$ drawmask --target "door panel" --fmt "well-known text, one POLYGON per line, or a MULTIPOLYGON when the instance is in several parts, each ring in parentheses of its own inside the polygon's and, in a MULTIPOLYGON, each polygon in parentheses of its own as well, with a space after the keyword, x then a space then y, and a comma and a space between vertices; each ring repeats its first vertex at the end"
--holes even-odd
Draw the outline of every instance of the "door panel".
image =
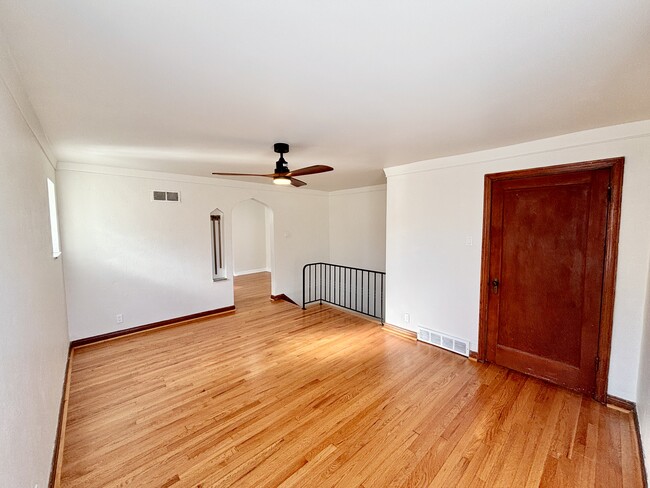
POLYGON ((490 288, 488 304, 487 359, 510 368, 549 380, 561 385, 588 393, 594 393, 603 278, 610 169, 575 172, 541 177, 526 177, 494 182, 493 186, 490 225, 490 281, 498 280, 498 285, 490 288))

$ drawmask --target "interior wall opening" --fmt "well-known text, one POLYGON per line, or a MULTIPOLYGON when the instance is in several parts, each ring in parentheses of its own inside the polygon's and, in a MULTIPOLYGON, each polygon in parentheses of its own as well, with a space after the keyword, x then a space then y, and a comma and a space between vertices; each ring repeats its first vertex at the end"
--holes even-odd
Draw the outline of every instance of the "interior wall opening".
POLYGON ((227 278, 225 260, 224 233, 224 217, 223 212, 218 209, 214 209, 210 215, 211 236, 212 264, 212 273, 213 281, 223 280, 227 278))
POLYGON ((256 293, 264 293, 267 297, 272 295, 272 276, 274 259, 273 238, 273 211, 266 204, 254 199, 249 199, 238 203, 233 209, 232 218, 233 273, 235 282, 235 299, 236 305, 243 300, 246 293, 246 284, 254 281, 256 277, 265 282, 266 286, 255 286, 256 293))

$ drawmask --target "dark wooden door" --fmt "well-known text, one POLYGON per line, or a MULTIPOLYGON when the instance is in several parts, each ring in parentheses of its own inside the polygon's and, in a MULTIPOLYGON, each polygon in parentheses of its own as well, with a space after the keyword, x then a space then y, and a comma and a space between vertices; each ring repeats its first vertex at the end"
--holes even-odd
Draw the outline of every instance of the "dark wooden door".
POLYGON ((606 240, 610 169, 597 169, 545 176, 513 178, 494 182, 492 187, 489 250, 489 281, 487 335, 487 360, 585 393, 594 394, 595 390, 606 240))

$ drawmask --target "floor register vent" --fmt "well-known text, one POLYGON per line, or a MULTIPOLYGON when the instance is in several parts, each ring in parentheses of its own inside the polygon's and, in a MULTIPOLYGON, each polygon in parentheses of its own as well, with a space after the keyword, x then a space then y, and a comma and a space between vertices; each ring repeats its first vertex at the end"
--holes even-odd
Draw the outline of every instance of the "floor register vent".
POLYGON ((432 330, 420 327, 418 330, 417 335, 418 340, 443 348, 455 353, 468 357, 470 349, 469 342, 464 340, 460 339, 432 330))

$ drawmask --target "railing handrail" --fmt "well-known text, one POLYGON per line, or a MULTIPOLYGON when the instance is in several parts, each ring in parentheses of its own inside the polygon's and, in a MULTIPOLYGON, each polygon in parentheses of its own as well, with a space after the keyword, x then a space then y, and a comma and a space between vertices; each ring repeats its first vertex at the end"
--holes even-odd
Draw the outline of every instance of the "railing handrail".
POLYGON ((385 282, 386 272, 324 262, 320 261, 303 265, 303 310, 309 304, 315 302, 328 303, 378 319, 384 324, 385 291, 385 282))
POLYGON ((344 265, 340 265, 332 263, 320 262, 315 262, 313 263, 309 263, 303 266, 303 272, 309 266, 321 264, 331 266, 350 269, 355 270, 368 272, 386 275, 386 271, 371 270, 369 269, 352 267, 344 265))

